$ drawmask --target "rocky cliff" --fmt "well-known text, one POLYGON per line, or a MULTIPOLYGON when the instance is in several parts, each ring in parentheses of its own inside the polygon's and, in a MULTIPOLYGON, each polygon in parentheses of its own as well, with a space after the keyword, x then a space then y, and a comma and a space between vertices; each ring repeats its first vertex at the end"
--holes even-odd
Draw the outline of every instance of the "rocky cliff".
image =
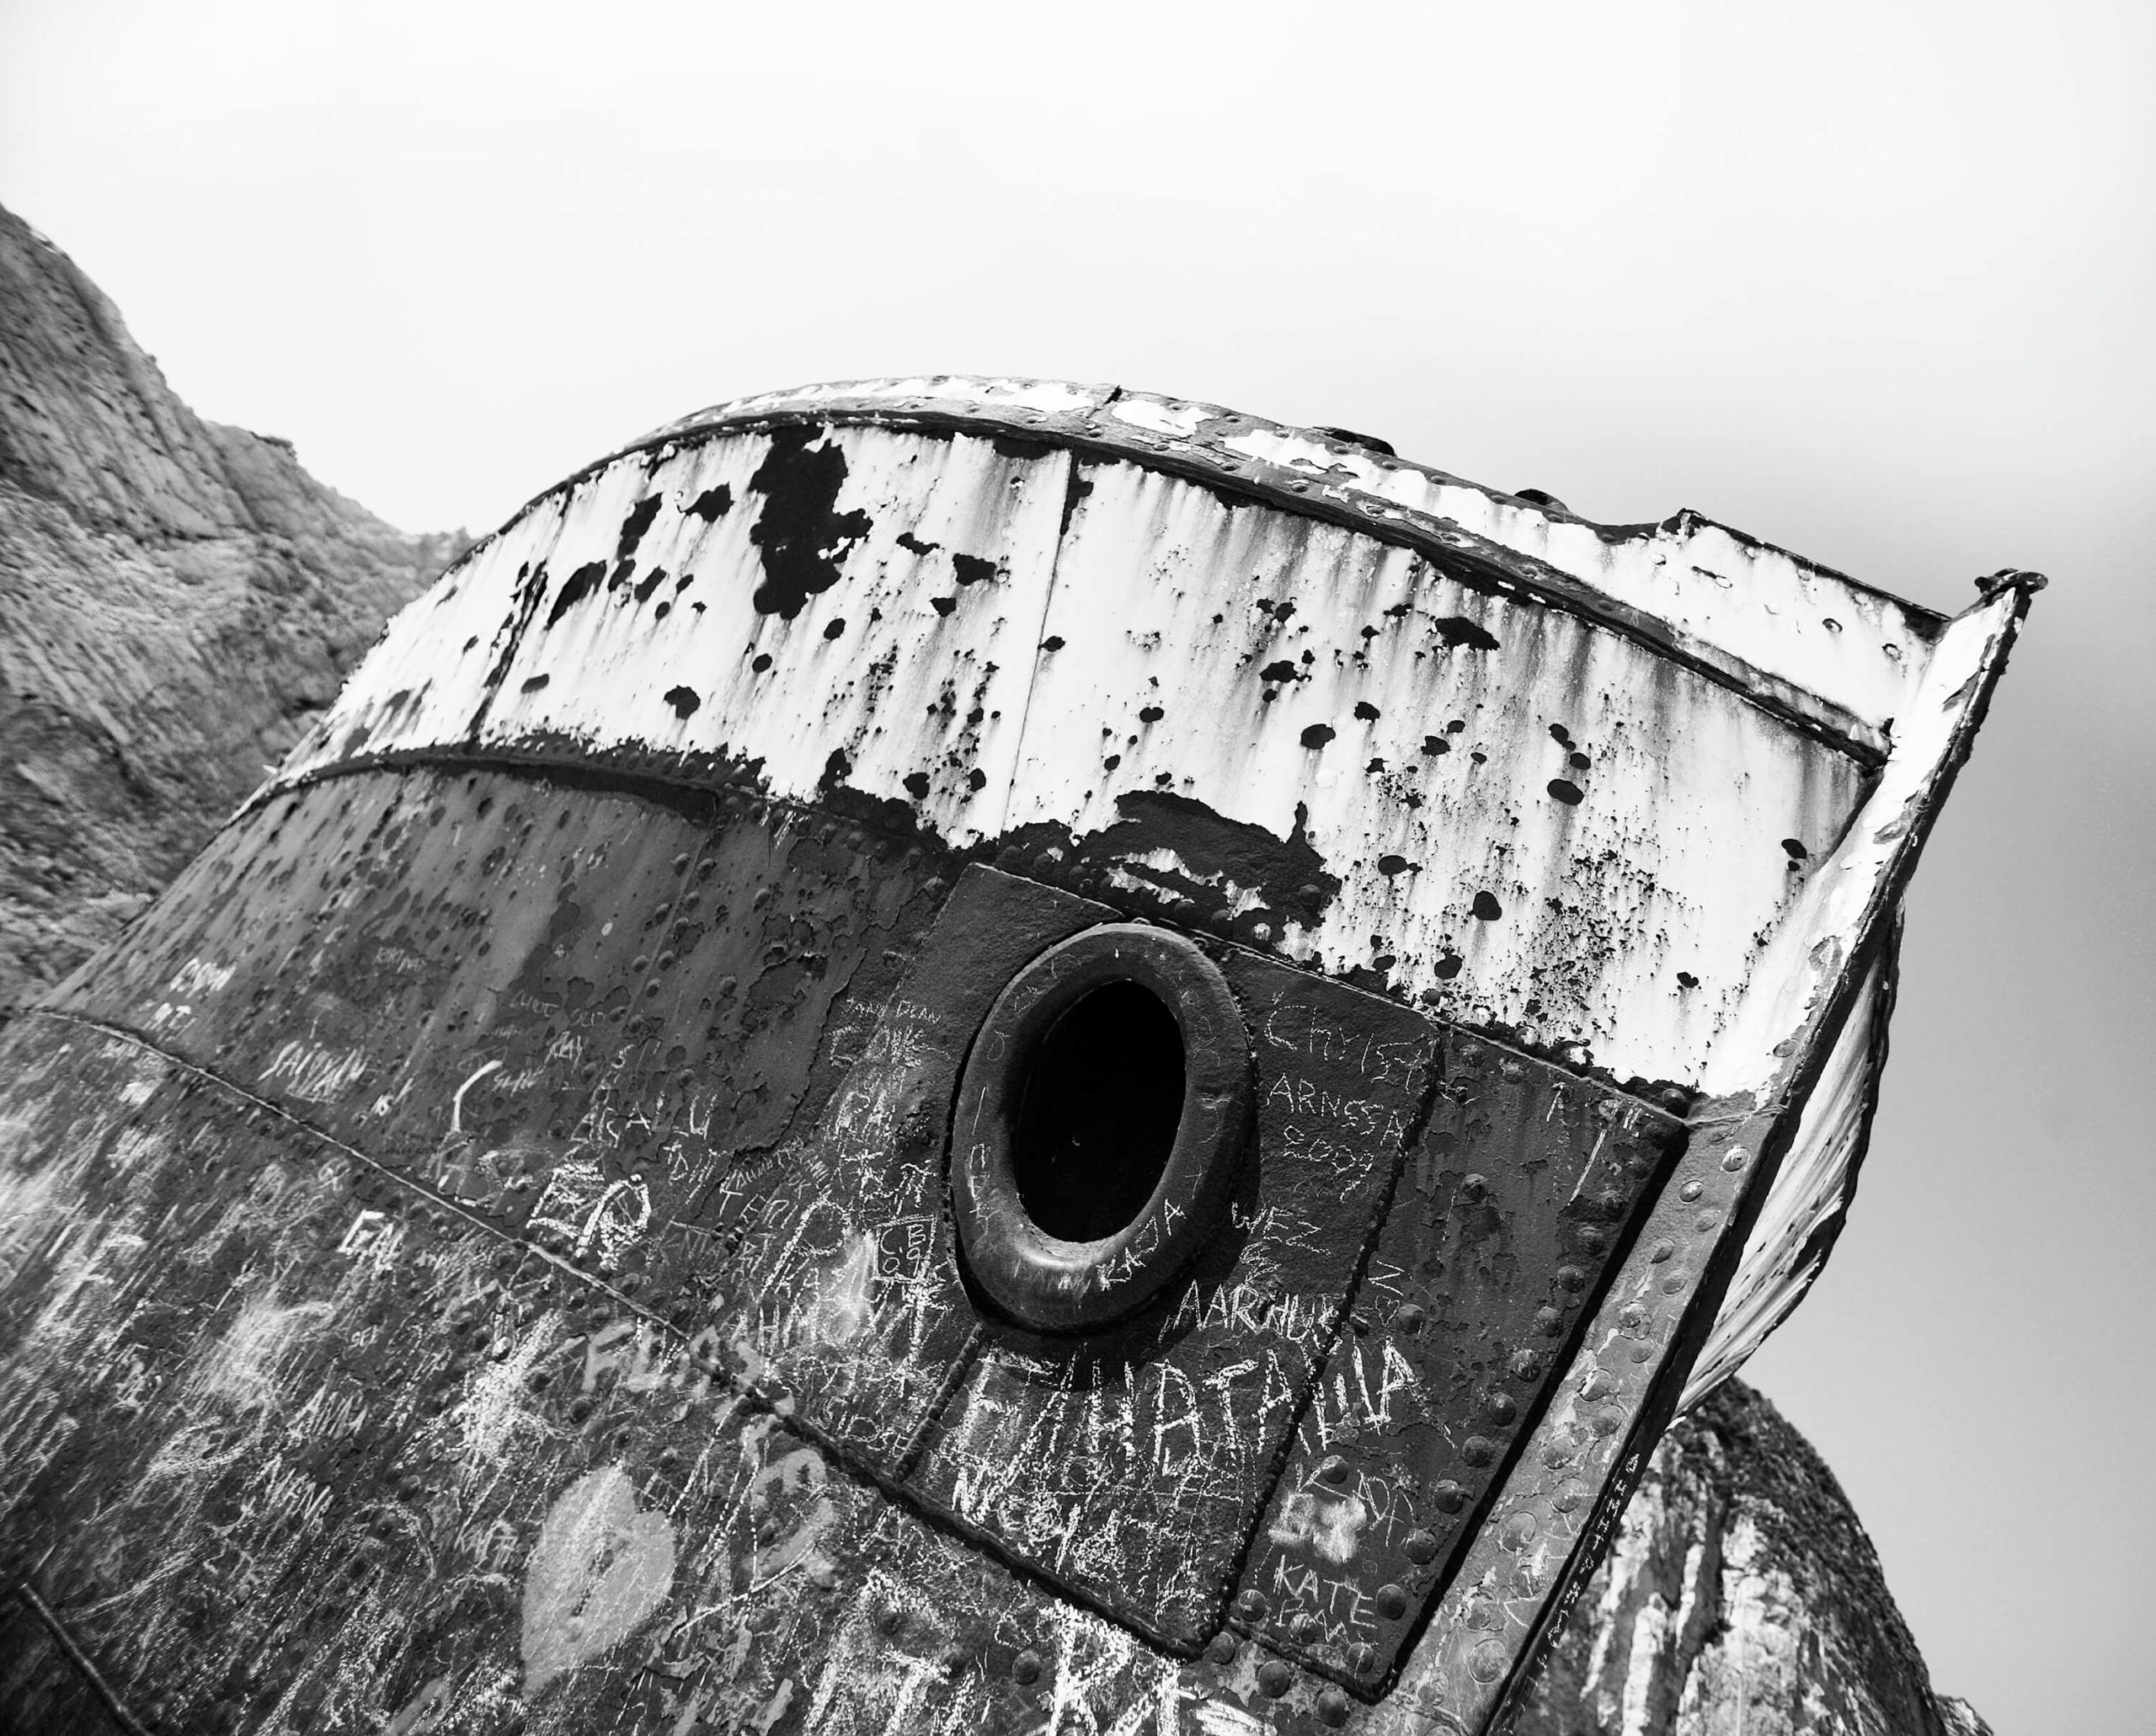
MULTIPOLYGON (((406 537, 311 478, 285 442, 195 419, 128 337, 115 309, 62 254, 17 219, 0 211, 0 1018, 55 981, 148 900, 325 704, 389 612, 423 586, 456 549, 457 538, 406 537)), ((1764 1398, 1732 1381, 1673 1432, 1656 1455, 1610 1557, 1555 1648, 1514 1736, 1983 1736, 1986 1728, 1961 1701, 1937 1698, 1856 1518, 1822 1462, 1764 1398)))
POLYGON ((453 537, 405 536, 309 477, 286 441, 200 420, 172 393, 153 361, 131 340, 117 311, 69 259, 18 218, 0 210, 0 1016, 36 996, 104 941, 182 864, 327 702, 392 611, 430 581, 456 546, 453 537))
POLYGON ((1532 1696, 1516 1718, 1511 1736, 1989 1736, 1988 1727, 1961 1701, 1934 1695, 1925 1666, 1886 1586, 1875 1552, 1828 1467, 1764 1397, 1737 1381, 1721 1386, 1665 1438, 1636 1493, 1609 1555, 1550 1653, 1532 1696))

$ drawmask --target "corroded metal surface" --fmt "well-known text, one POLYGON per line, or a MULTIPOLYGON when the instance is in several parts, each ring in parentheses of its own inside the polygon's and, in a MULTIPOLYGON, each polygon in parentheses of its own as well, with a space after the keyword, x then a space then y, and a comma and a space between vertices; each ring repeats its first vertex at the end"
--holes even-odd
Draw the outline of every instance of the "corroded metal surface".
POLYGON ((1689 1377, 1682 1408, 1688 1409, 1731 1374, 1800 1301, 1822 1266, 1838 1234, 1869 1135, 1886 1050, 1886 1028, 1894 995, 1896 947, 1890 942, 1871 964, 1815 1088, 1803 1105, 1782 1169, 1753 1230, 1711 1337, 1689 1377))
POLYGON ((1900 889, 2010 644, 2027 585, 1949 624, 1696 521, 1609 533, 1315 434, 1093 387, 940 381, 809 392, 690 419, 546 494, 400 617, 327 720, 118 946, 6 1032, 0 1103, 0 1548, 122 1707, 175 1728, 949 1730, 1483 1730, 1517 1687, 1685 1386, 1735 1366, 1814 1270, 1869 1119, 1900 889), (1128 1091, 1049 1139, 1030 1110, 1098 975, 1166 1007, 1162 1036, 1102 1026, 1053 1103, 1128 1091), (1150 1105, 1167 1104, 1159 1171, 1121 1172, 1150 1105))
POLYGON ((1763 936, 1854 809, 1865 771, 1720 681, 1476 569, 1131 465, 1075 466, 1070 452, 989 438, 842 428, 772 473, 803 431, 786 426, 630 455, 546 502, 398 621, 383 670, 355 681, 288 770, 456 744, 480 752, 574 751, 684 779, 724 779, 749 762, 771 792, 811 802, 835 788, 947 840, 1101 859, 1107 888, 1233 931, 1239 939, 1647 1080, 1692 1077, 1748 983, 1763 936), (760 586, 758 508, 814 458, 819 589, 760 586), (495 622, 466 621, 466 596, 492 596, 495 622))

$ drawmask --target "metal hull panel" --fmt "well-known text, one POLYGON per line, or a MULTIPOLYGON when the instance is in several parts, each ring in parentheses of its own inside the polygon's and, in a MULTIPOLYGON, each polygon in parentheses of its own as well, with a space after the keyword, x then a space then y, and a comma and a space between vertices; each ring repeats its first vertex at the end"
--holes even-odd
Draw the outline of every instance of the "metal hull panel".
POLYGON ((1442 548, 1419 549, 1163 472, 995 435, 840 427, 818 435, 787 424, 623 456, 545 502, 454 574, 454 597, 419 599, 281 775, 297 781, 355 758, 472 752, 585 756, 691 783, 748 777, 768 794, 812 803, 841 788, 872 812, 952 845, 1123 857, 1113 885, 1184 920, 1224 924, 1242 942, 1487 1025, 1620 1078, 1694 1082, 1741 1002, 1787 905, 1838 838, 1872 781, 1865 757, 1826 745, 1737 687, 1442 548), (487 634, 454 649, 467 598, 494 598, 487 634), (764 526, 807 494, 810 521, 797 536, 764 526), (1193 804, 1216 824, 1182 824, 1193 804))
MULTIPOLYGON (((775 1416, 855 1477, 1186 1656, 1239 1632, 1365 1693, 1386 1681, 1528 1423, 1682 1130, 1667 1112, 1368 994, 1209 937, 1235 990, 1255 1068, 1253 1154, 1227 1228, 1185 1285, 1113 1332, 1060 1341, 999 1323, 967 1294, 944 1216, 941 1162, 959 1061, 996 988, 1051 944, 1117 913, 1069 891, 972 868, 828 816, 751 799, 681 801, 470 764, 362 772, 308 785, 236 821, 115 952, 77 978, 49 1017, 144 1044, 276 1129, 342 1154, 366 1199, 337 1232, 348 1251, 404 1237, 407 1215, 490 1231, 574 1294, 556 1338, 511 1356, 567 1355, 590 1389, 623 1368, 654 1368, 775 1416)), ((85 1135, 25 1127, 10 1156, 30 1166, 85 1135)), ((132 1137, 170 1142, 163 1097, 131 1106, 132 1137)), ((193 1263, 222 1257, 179 1224, 157 1242, 193 1263)), ((438 1330, 422 1309, 390 1323, 399 1336, 438 1330)), ((109 1199, 67 1212, 110 1229, 109 1199)), ((488 1437, 473 1451, 504 1456, 522 1439, 488 1437)))
POLYGON ((714 1723, 839 1730, 1021 1728, 1040 1689, 1102 1718, 1182 1688, 1183 1670, 894 1507, 878 1489, 647 1333, 645 1321, 453 1211, 419 1209, 369 1164, 128 1040, 38 1015, 5 1035, 13 1148, 51 1154, 8 1174, 10 1353, 1 1386, 8 1554, 32 1561, 74 1633, 140 1715, 184 1730, 675 1727, 692 1706, 714 1723))
MULTIPOLYGON (((184 1728, 989 1730, 1484 1732, 1576 1594, 1689 1378, 1718 1379, 1801 1294, 1848 1195, 1881 1058, 1900 896, 2036 583, 2007 579, 1951 624, 1699 522, 1606 533, 1331 440, 1191 404, 1033 382, 934 381, 759 400, 666 430, 546 494, 398 619, 324 723, 124 938, 0 1037, 0 1541, 42 1641, 8 1694, 184 1728), (967 1257, 1023 1221, 1027 1103, 1080 956, 1123 983, 1141 953, 1181 1013, 1044 1140, 1093 1125, 1102 1094, 1166 1089, 1177 1152, 1121 1228, 1046 1234, 1047 1314, 967 1257)), ((1137 1148, 1118 1132, 1083 1160, 1105 1179, 1137 1148)))

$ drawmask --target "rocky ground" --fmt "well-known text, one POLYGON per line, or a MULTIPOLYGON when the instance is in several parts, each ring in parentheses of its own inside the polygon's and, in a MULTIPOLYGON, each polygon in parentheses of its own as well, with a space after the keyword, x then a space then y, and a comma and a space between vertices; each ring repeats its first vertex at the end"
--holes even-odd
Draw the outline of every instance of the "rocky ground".
MULTIPOLYGON (((172 393, 108 301, 62 253, 0 210, 0 1021, 109 939, 195 850, 327 702, 390 612, 432 580, 463 539, 399 532, 308 476, 284 441, 200 420, 172 393)), ((1515 1736, 1988 1736, 1964 1702, 1936 1696, 1861 1526, 1823 1462, 1764 1398, 1732 1381, 1675 1428, 1657 1453, 1609 1557, 1556 1643, 1515 1736)))
POLYGON ((1962 1701, 1934 1695, 1925 1666, 1887 1589, 1874 1549, 1827 1465, 1763 1396, 1732 1380, 1667 1435, 1632 1501, 1613 1550, 1550 1653, 1532 1699, 1516 1718, 1513 1736, 1989 1736, 1988 1728, 1962 1701))

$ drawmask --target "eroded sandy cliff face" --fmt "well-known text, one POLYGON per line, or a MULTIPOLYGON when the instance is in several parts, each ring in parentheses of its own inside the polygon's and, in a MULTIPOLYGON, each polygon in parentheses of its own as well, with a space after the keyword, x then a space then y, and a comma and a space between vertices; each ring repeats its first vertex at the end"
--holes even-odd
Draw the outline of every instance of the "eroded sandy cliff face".
POLYGON ((1550 1653, 1533 1697, 1514 1724, 1514 1736, 1987 1736, 1989 1729, 1962 1701, 1934 1696, 1926 1668, 1886 1586, 1874 1549, 1828 1467, 1765 1398, 1741 1382, 1729 1381, 1675 1428, 1658 1448, 1625 1515, 1617 1542, 1550 1653))
POLYGON ((39 994, 111 936, 186 859, 328 700, 391 612, 435 576, 457 544, 451 537, 407 537, 309 477, 284 441, 200 420, 172 393, 154 363, 130 339, 116 309, 66 256, 13 215, 0 211, 0 1018, 39 994))
MULTIPOLYGON (((115 309, 66 257, 19 220, 0 211, 0 1016, 35 996, 117 932, 189 856, 332 696, 389 613, 429 581, 458 546, 456 537, 403 535, 307 476, 284 442, 195 418, 128 336, 115 309)), ((1861 1528, 1827 1467, 1762 1397, 1732 1382, 1664 1441, 1630 1509, 1614 1552, 1554 1649, 1517 1736, 1983 1735, 1987 1727, 1959 1701, 1937 1699, 1861 1528)))

